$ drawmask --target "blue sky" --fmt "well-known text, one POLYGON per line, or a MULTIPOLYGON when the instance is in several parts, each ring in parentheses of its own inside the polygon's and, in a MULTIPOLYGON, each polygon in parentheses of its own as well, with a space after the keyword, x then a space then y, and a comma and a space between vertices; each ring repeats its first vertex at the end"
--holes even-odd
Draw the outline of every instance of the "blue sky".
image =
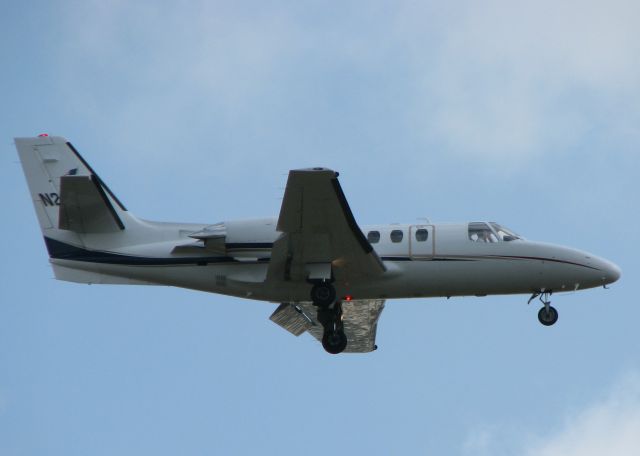
POLYGON ((640 315, 636 294, 639 214, 637 180, 640 175, 640 6, 631 0, 543 2, 340 2, 211 2, 37 1, 6 5, 0 20, 0 136, 3 140, 0 173, 4 204, 0 285, 0 455, 224 454, 326 454, 327 447, 354 454, 549 455, 637 454, 640 443, 640 315), (134 214, 148 219, 213 223, 229 219, 277 214, 288 169, 323 165, 337 169, 358 223, 412 222, 423 216, 435 221, 497 220, 529 238, 578 247, 615 261, 623 270, 622 280, 610 288, 553 297, 561 318, 554 328, 542 328, 525 296, 389 301, 380 320, 377 353, 329 357, 310 336, 293 337, 269 321, 270 304, 163 287, 82 286, 53 280, 12 139, 44 132, 68 137, 134 214))

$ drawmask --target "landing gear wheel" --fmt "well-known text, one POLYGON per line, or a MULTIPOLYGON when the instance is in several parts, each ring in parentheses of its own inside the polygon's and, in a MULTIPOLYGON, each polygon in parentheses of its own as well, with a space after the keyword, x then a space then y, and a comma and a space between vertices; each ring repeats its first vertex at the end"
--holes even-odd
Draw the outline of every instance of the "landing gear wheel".
POLYGON ((323 336, 322 343, 323 347, 328 353, 335 354, 341 353, 347 346, 347 337, 343 331, 325 331, 323 336))
POLYGON ((322 307, 326 307, 331 305, 335 301, 336 295, 335 288, 331 284, 322 282, 316 284, 312 287, 310 295, 311 299, 315 305, 322 307))
POLYGON ((324 306, 318 306, 317 311, 317 319, 323 328, 322 346, 328 353, 337 354, 345 350, 348 342, 344 330, 342 319, 342 306, 340 300, 330 305, 324 306))
POLYGON ((557 322, 558 318, 558 312, 554 307, 550 306, 542 307, 538 313, 538 318, 541 324, 547 326, 551 326, 557 322))

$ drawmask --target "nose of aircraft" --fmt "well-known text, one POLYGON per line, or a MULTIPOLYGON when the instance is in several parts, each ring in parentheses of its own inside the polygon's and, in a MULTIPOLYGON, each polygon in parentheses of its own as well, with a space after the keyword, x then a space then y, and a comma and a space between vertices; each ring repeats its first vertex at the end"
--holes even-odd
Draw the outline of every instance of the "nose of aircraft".
POLYGON ((603 275, 602 279, 605 284, 609 284, 615 282, 620 278, 621 274, 621 270, 618 266, 611 262, 607 260, 599 258, 598 261, 598 268, 602 271, 603 275))

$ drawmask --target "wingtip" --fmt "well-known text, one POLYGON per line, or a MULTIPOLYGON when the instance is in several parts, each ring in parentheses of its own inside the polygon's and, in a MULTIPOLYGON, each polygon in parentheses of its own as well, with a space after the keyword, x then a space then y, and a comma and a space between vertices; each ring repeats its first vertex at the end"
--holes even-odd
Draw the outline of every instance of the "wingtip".
POLYGON ((339 173, 329 168, 323 167, 312 167, 310 168, 304 168, 291 170, 289 174, 303 174, 301 173, 307 174, 311 173, 320 174, 330 174, 334 177, 338 177, 339 173))

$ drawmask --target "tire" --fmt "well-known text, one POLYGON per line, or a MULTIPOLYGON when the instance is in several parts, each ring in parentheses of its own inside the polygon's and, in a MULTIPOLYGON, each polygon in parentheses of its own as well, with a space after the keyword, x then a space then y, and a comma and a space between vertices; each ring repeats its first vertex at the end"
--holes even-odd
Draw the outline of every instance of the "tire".
POLYGON ((326 283, 320 283, 314 285, 311 290, 310 297, 314 304, 322 307, 326 307, 331 305, 335 300, 336 296, 336 292, 334 287, 330 284, 326 283))
POLYGON ((553 307, 549 305, 549 310, 547 313, 546 307, 542 307, 538 313, 538 318, 540 323, 545 326, 552 326, 557 322, 558 318, 558 314, 557 310, 553 307))
POLYGON ((328 353, 332 354, 336 354, 340 353, 346 349, 348 341, 346 336, 343 331, 325 331, 323 336, 322 343, 323 347, 328 353))

